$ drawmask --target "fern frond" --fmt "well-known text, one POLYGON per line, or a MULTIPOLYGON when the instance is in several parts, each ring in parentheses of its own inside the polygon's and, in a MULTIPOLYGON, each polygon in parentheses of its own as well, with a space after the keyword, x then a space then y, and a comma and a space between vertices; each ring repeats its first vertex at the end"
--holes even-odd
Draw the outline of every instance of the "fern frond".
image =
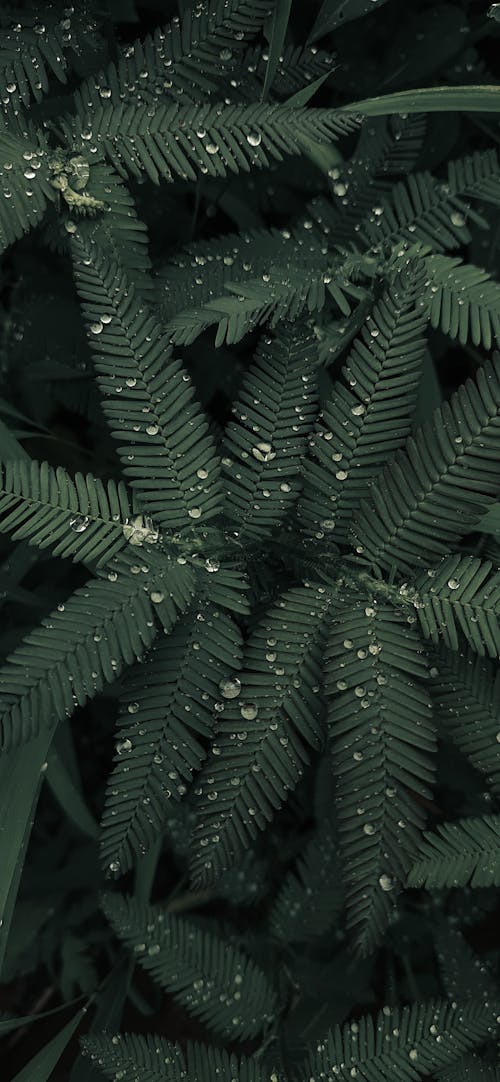
POLYGON ((116 107, 124 101, 135 106, 145 103, 154 105, 169 98, 195 102, 218 94, 222 98, 221 85, 235 67, 240 67, 242 51, 246 49, 249 40, 258 34, 269 12, 269 0, 204 0, 189 6, 182 15, 131 46, 122 48, 117 62, 109 65, 106 72, 91 76, 75 94, 76 111, 82 116, 110 101, 116 107))
POLYGON ((217 105, 160 105, 155 107, 153 117, 149 106, 120 105, 97 108, 65 125, 66 138, 77 152, 84 153, 86 144, 82 136, 88 126, 93 130, 96 144, 112 163, 120 175, 126 177, 128 172, 139 179, 145 173, 157 185, 162 178, 171 181, 176 177, 195 181, 199 172, 211 177, 226 177, 229 173, 248 172, 253 168, 269 167, 272 161, 282 161, 285 155, 301 154, 303 138, 329 142, 353 130, 359 122, 356 118, 340 114, 332 109, 294 108, 285 104, 217 105))
POLYGON ((358 1019, 355 1029, 348 1023, 331 1030, 311 1053, 300 1075, 301 1082, 312 1077, 333 1078, 337 1076, 347 1078, 354 1067, 357 1076, 368 1082, 416 1082, 423 1077, 456 1060, 471 1047, 481 1044, 489 1035, 495 1022, 495 1010, 480 1002, 471 1001, 461 1005, 434 1000, 401 1008, 385 1006, 375 1018, 365 1015, 358 1019))
POLYGON ((117 586, 114 582, 92 580, 76 591, 34 630, 28 633, 14 652, 10 654, 0 669, 0 728, 2 749, 7 750, 35 736, 46 726, 72 714, 76 706, 82 705, 117 677, 125 664, 130 665, 151 645, 155 635, 152 604, 143 584, 131 576, 117 586))
POLYGON ((210 735, 214 725, 214 704, 219 694, 219 681, 238 666, 241 658, 240 633, 230 617, 212 604, 206 603, 178 621, 169 635, 157 640, 149 657, 128 674, 119 717, 114 768, 109 776, 101 828, 101 858, 105 868, 118 866, 121 873, 127 871, 139 855, 147 850, 164 827, 167 803, 182 796, 194 771, 199 769, 205 756, 204 747, 200 740, 210 735))
POLYGON ((109 262, 120 266, 136 289, 147 299, 153 299, 154 288, 150 278, 151 264, 148 251, 148 236, 146 226, 138 217, 134 201, 129 191, 114 169, 105 162, 96 162, 92 164, 87 190, 92 197, 102 203, 105 209, 90 217, 79 217, 77 223, 79 232, 87 246, 93 242, 104 258, 109 262))
POLYGON ((63 467, 52 467, 46 462, 15 460, 0 464, 0 531, 10 534, 14 540, 24 540, 41 549, 51 548, 53 555, 102 566, 129 543, 140 544, 147 539, 154 541, 157 537, 152 525, 145 524, 140 515, 130 522, 131 511, 125 485, 111 480, 105 484, 93 475, 77 473, 73 480, 63 467))
POLYGON ((310 220, 306 219, 291 230, 256 230, 215 239, 183 249, 158 275, 158 301, 171 341, 186 346, 213 324, 217 325, 216 345, 236 342, 252 329, 267 321, 274 327, 283 319, 296 320, 301 314, 320 311, 330 297, 345 316, 350 314, 349 296, 361 300, 367 292, 350 281, 343 260, 327 249, 321 236, 310 228, 310 220))
POLYGON ((40 224, 49 203, 56 199, 56 192, 50 183, 50 169, 47 146, 42 142, 0 130, 0 253, 30 230, 40 224))
POLYGON ((486 350, 491 349, 493 341, 498 342, 500 334, 500 284, 492 280, 489 274, 481 268, 468 264, 464 265, 460 259, 439 255, 430 255, 425 260, 430 280, 423 294, 428 296, 430 303, 430 317, 431 325, 464 345, 470 340, 475 346, 483 345, 486 350))
POLYGON ((222 451, 226 485, 225 514, 241 535, 253 539, 264 538, 282 522, 300 492, 301 462, 306 450, 306 441, 317 410, 317 384, 315 379, 318 363, 316 340, 307 328, 284 326, 272 337, 264 338, 244 379, 232 412, 236 419, 227 425, 222 451))
POLYGON ((288 873, 271 910, 270 919, 270 929, 274 938, 285 943, 308 941, 322 935, 334 926, 340 915, 343 901, 342 881, 338 857, 338 838, 332 823, 326 822, 319 826, 305 848, 303 855, 297 860, 297 867, 288 873))
POLYGON ((83 1054, 109 1079, 115 1080, 117 1076, 124 1082, 136 1082, 140 1078, 141 1082, 188 1082, 189 1077, 187 1073, 185 1059, 182 1048, 160 1035, 150 1034, 117 1033, 111 1036, 104 1032, 97 1035, 89 1034, 79 1039, 83 1054))
POLYGON ((162 988, 168 992, 191 1013, 224 1038, 234 1040, 254 1037, 273 1020, 276 1001, 275 994, 264 972, 243 953, 224 938, 189 921, 171 915, 164 906, 145 906, 133 898, 127 898, 114 894, 103 897, 103 908, 118 937, 135 955, 139 963, 162 988))
POLYGON ((500 669, 493 662, 470 651, 458 652, 441 647, 435 656, 435 666, 431 671, 430 689, 436 712, 436 722, 441 733, 456 746, 476 770, 484 774, 488 785, 494 793, 500 794, 500 669))
POLYGON ((455 1064, 451 1067, 446 1068, 436 1075, 437 1082, 500 1082, 500 1068, 485 1062, 479 1055, 471 1054, 463 1057, 455 1064))
POLYGON ((308 759, 307 746, 318 747, 322 736, 321 705, 318 695, 320 680, 320 638, 331 596, 324 587, 303 586, 287 591, 266 613, 249 637, 239 678, 221 689, 223 711, 219 714, 213 747, 199 778, 200 794, 197 803, 198 825, 193 838, 192 877, 200 885, 211 882, 233 863, 259 831, 264 829, 284 800, 287 792, 294 788, 308 759))
POLYGON ((220 1082, 269 1082, 269 1074, 257 1058, 236 1055, 220 1048, 188 1042, 185 1052, 179 1044, 155 1034, 122 1034, 110 1035, 103 1033, 96 1036, 90 1035, 81 1038, 81 1049, 103 1073, 114 1082, 117 1076, 124 1082, 158 1082, 212 1082, 215 1078, 220 1082))
POLYGON ((192 526, 200 518, 205 522, 218 513, 221 496, 219 476, 220 466, 208 425, 195 401, 192 384, 180 361, 172 358, 168 338, 119 268, 107 262, 95 247, 83 245, 76 233, 73 238, 75 275, 94 355, 100 389, 104 397, 103 408, 115 439, 125 441, 118 449, 124 464, 124 471, 144 508, 160 525, 165 524, 171 530, 192 526))
POLYGON ((303 493, 298 508, 300 523, 308 534, 315 535, 319 526, 333 536, 334 542, 347 542, 352 516, 387 457, 400 447, 410 432, 425 350, 426 315, 419 302, 426 274, 424 262, 419 259, 397 273, 368 317, 349 354, 343 373, 347 386, 337 381, 322 411, 322 417, 314 435, 310 456, 305 460, 303 493))
POLYGON ((476 887, 498 886, 500 882, 500 815, 486 815, 481 817, 439 824, 434 832, 429 831, 425 833, 417 856, 408 874, 407 883, 409 887, 426 887, 429 891, 469 885, 476 887))
POLYGON ((464 635, 470 646, 481 656, 486 654, 493 658, 500 658, 500 569, 494 567, 491 561, 483 561, 476 557, 456 555, 444 559, 440 564, 419 576, 415 582, 417 614, 424 636, 436 644, 441 640, 454 651, 460 647, 460 632, 464 635))
POLYGON ((448 999, 460 999, 463 989, 467 989, 468 997, 476 1001, 495 1002, 497 991, 493 970, 476 954, 458 928, 448 922, 438 920, 434 935, 435 939, 435 946, 444 992, 448 999))
POLYGON ((413 798, 413 793, 429 798, 434 769, 435 736, 429 698, 423 683, 427 675, 427 661, 416 631, 391 607, 368 596, 361 598, 352 597, 335 613, 326 649, 325 680, 333 768, 336 780, 337 813, 347 892, 347 919, 361 953, 366 954, 378 943, 393 907, 393 887, 404 878, 409 857, 415 852, 424 820, 421 806, 413 798))
POLYGON ((500 356, 495 355, 492 362, 488 361, 478 371, 475 383, 469 380, 436 411, 431 419, 408 440, 405 449, 397 454, 372 487, 369 500, 364 500, 354 524, 355 543, 362 548, 365 558, 388 571, 394 566, 407 570, 430 563, 449 551, 462 535, 473 530, 499 490, 498 459, 500 452, 500 356))
POLYGON ((23 106, 28 106, 32 98, 39 103, 49 88, 49 78, 55 76, 61 83, 66 83, 68 63, 65 53, 74 48, 75 39, 85 27, 80 13, 73 10, 70 18, 59 19, 56 10, 45 4, 42 6, 30 5, 29 9, 21 10, 17 8, 0 12, 0 85, 4 88, 2 98, 3 111, 7 118, 16 117, 23 106))

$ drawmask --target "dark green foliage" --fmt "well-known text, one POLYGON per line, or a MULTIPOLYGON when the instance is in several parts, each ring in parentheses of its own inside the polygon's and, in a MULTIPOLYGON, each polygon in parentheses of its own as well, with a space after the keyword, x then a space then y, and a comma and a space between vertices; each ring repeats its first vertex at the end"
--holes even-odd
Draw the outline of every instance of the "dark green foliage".
POLYGON ((0 12, 0 601, 0 1011, 1 1082, 435 1082, 495 1082, 499 1077, 500 947, 496 918, 500 880, 500 166, 497 129, 499 12, 471 0, 411 0, 403 16, 396 0, 85 0, 78 8, 14 0, 0 12))

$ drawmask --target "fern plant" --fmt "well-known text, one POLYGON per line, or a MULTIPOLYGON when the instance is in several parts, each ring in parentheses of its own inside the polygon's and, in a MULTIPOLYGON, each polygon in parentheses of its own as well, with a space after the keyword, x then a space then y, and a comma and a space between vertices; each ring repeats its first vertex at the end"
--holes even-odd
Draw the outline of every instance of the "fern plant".
POLYGON ((394 45, 394 0, 315 0, 310 11, 292 0, 215 0, 143 5, 31 6, 17 0, 1 15, 0 244, 3 253, 0 352, 0 585, 4 612, 0 689, 0 960, 6 1071, 12 1082, 99 1082, 103 1077, 131 1082, 291 1082, 359 1078, 366 1082, 497 1078, 500 990, 494 920, 500 881, 499 732, 500 584, 500 345, 498 91, 493 70, 498 4, 487 18, 472 5, 414 3, 415 55, 394 45), (49 1014, 56 1022, 48 1040, 34 1023, 49 1014))

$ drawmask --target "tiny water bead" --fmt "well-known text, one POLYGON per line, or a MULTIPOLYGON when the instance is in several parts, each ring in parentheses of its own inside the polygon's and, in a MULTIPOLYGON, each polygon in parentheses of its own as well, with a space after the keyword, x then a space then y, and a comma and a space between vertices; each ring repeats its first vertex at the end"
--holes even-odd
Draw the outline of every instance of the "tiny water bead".
POLYGON ((261 133, 256 132, 252 132, 247 134, 246 138, 250 146, 254 147, 258 147, 262 141, 262 137, 261 133))

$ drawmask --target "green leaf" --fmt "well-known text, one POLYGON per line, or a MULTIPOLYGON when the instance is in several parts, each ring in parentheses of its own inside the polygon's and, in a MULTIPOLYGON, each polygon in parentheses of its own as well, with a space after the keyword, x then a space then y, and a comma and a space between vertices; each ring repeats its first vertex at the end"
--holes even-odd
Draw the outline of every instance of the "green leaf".
POLYGON ((62 1030, 45 1045, 15 1077, 11 1082, 49 1082, 52 1072, 59 1061, 66 1047, 73 1036, 88 1009, 87 1004, 64 1026, 62 1030))
POLYGON ((103 408, 115 439, 123 443, 118 449, 124 464, 124 471, 142 506, 161 525, 168 525, 169 530, 190 527, 200 518, 205 522, 218 512, 220 504, 220 464, 208 425, 196 401, 191 381, 181 362, 174 358, 167 335, 118 266, 107 262, 95 245, 85 245, 76 234, 72 237, 75 275, 98 375, 99 386, 104 397, 103 408))
POLYGON ((267 336, 262 340, 244 378, 233 408, 234 419, 226 426, 223 452, 226 494, 224 510, 229 521, 236 526, 242 539, 258 540, 267 537, 286 517, 300 492, 301 484, 301 463, 306 451, 308 433, 318 408, 316 372, 319 364, 316 339, 308 328, 295 324, 279 328, 272 338, 267 336), (300 402, 300 413, 296 408, 300 402))
POLYGON ((320 681, 321 634, 333 595, 324 587, 309 585, 288 590, 265 613, 250 635, 245 647, 242 668, 236 680, 232 674, 220 691, 224 709, 219 712, 211 752, 199 777, 199 794, 196 806, 198 824, 193 836, 192 855, 192 877, 197 885, 204 886, 212 882, 238 859, 260 830, 264 830, 301 776, 308 758, 308 747, 319 748, 323 736, 317 692, 320 681))
POLYGON ((147 659, 128 674, 121 702, 114 766, 109 776, 101 831, 101 853, 104 868, 125 873, 139 855, 148 850, 163 829, 169 801, 181 799, 194 772, 199 769, 205 757, 204 741, 211 736, 215 722, 214 706, 219 696, 219 681, 238 668, 241 656, 240 633, 232 619, 209 601, 179 620, 169 635, 157 641, 147 659))
POLYGON ((325 679, 332 766, 336 782, 336 804, 343 873, 346 886, 347 919, 357 951, 367 955, 380 941, 395 906, 395 888, 405 877, 409 859, 416 850, 425 821, 422 807, 415 795, 428 799, 432 794, 436 740, 426 683, 429 666, 416 630, 389 605, 367 593, 359 597, 350 594, 334 613, 325 651, 325 679))
POLYGON ((427 272, 423 260, 408 263, 402 272, 396 274, 369 315, 349 354, 342 371, 344 382, 337 380, 324 406, 311 441, 311 449, 303 464, 304 482, 298 509, 301 528, 310 536, 317 536, 318 528, 336 543, 347 542, 352 517, 389 455, 400 447, 409 434, 425 355, 425 331, 427 319, 420 300, 427 272))
POLYGON ((263 971, 225 937, 219 937, 210 930, 200 928, 190 921, 171 915, 166 907, 141 905, 133 899, 107 894, 103 900, 103 908, 117 935, 134 952, 139 963, 161 987, 216 1033, 230 1041, 254 1037, 273 1020, 276 1003, 274 991, 263 971))
POLYGON ((495 85, 467 85, 463 86, 441 86, 400 91, 384 96, 363 100, 339 108, 339 113, 358 114, 370 116, 378 116, 392 113, 453 112, 457 111, 472 112, 500 112, 500 88, 495 85))
POLYGON ((54 748, 49 752, 46 779, 53 794, 70 821, 74 823, 81 832, 94 839, 98 838, 99 834, 98 826, 79 790, 74 783, 58 751, 54 748))
POLYGON ((0 531, 11 534, 14 540, 24 540, 42 549, 51 547, 54 556, 59 556, 99 567, 104 565, 129 542, 136 545, 154 537, 154 530, 138 516, 132 520, 128 496, 123 482, 104 482, 90 474, 76 473, 73 480, 61 466, 55 468, 44 462, 20 460, 0 463, 0 531))
POLYGON ((0 881, 0 974, 2 968, 18 889, 43 777, 48 753, 55 729, 48 725, 39 736, 29 744, 0 756, 0 859, 2 870, 0 881))
POLYGON ((440 564, 422 573, 415 581, 415 604, 419 620, 424 636, 437 644, 442 639, 448 647, 456 651, 460 645, 460 632, 471 646, 480 656, 487 655, 496 659, 500 656, 500 571, 489 561, 470 556, 455 555, 444 559, 440 564))
POLYGON ((476 887, 498 886, 500 882, 500 815, 486 815, 480 818, 470 818, 438 825, 435 832, 425 832, 420 851, 409 872, 407 882, 408 887, 426 887, 429 891, 469 885, 476 887))
POLYGON ((268 58, 265 73, 265 77, 261 100, 265 101, 269 93, 280 59, 284 44, 292 6, 292 0, 274 0, 272 15, 270 19, 270 26, 269 31, 265 30, 269 45, 268 50, 268 58))
POLYGON ((386 0, 324 0, 309 37, 309 42, 313 42, 338 28, 346 22, 354 20, 372 12, 386 2, 386 0))
POLYGON ((86 141, 82 136, 89 125, 95 130, 95 140, 101 152, 107 156, 121 176, 128 171, 138 179, 145 173, 157 185, 162 178, 172 182, 175 177, 194 181, 201 170, 211 177, 225 177, 230 173, 249 173, 251 169, 269 167, 272 161, 282 161, 285 155, 300 153, 302 135, 314 140, 329 142, 356 128, 360 121, 333 109, 291 108, 285 104, 202 105, 198 106, 158 105, 152 118, 148 106, 126 106, 98 107, 92 114, 77 118, 65 127, 66 136, 78 152, 85 153, 86 141))
POLYGON ((415 1082, 441 1067, 458 1059, 463 1052, 487 1039, 495 1022, 496 1010, 479 1001, 471 1001, 461 1005, 434 1000, 400 1008, 387 1006, 373 1019, 369 1014, 358 1018, 354 1032, 352 1026, 335 1026, 310 1054, 307 1062, 298 1075, 300 1082, 305 1082, 312 1077, 349 1077, 349 1070, 354 1067, 358 1075, 368 1082, 415 1082))
POLYGON ((355 542, 367 560, 388 570, 396 566, 404 573, 416 567, 429 566, 450 551, 463 535, 477 528, 482 517, 498 492, 498 457, 500 453, 500 356, 495 355, 492 362, 488 361, 477 371, 476 382, 467 380, 406 443, 405 449, 399 452, 385 468, 371 490, 369 499, 363 500, 353 527, 355 542))
POLYGON ((91 580, 84 587, 77 589, 67 602, 41 621, 40 626, 27 634, 21 643, 0 668, 0 723, 3 749, 7 750, 46 731, 52 723, 72 714, 76 706, 84 703, 116 678, 124 664, 131 664, 152 642, 156 632, 152 618, 152 603, 142 583, 130 575, 117 584, 109 581, 91 580))

